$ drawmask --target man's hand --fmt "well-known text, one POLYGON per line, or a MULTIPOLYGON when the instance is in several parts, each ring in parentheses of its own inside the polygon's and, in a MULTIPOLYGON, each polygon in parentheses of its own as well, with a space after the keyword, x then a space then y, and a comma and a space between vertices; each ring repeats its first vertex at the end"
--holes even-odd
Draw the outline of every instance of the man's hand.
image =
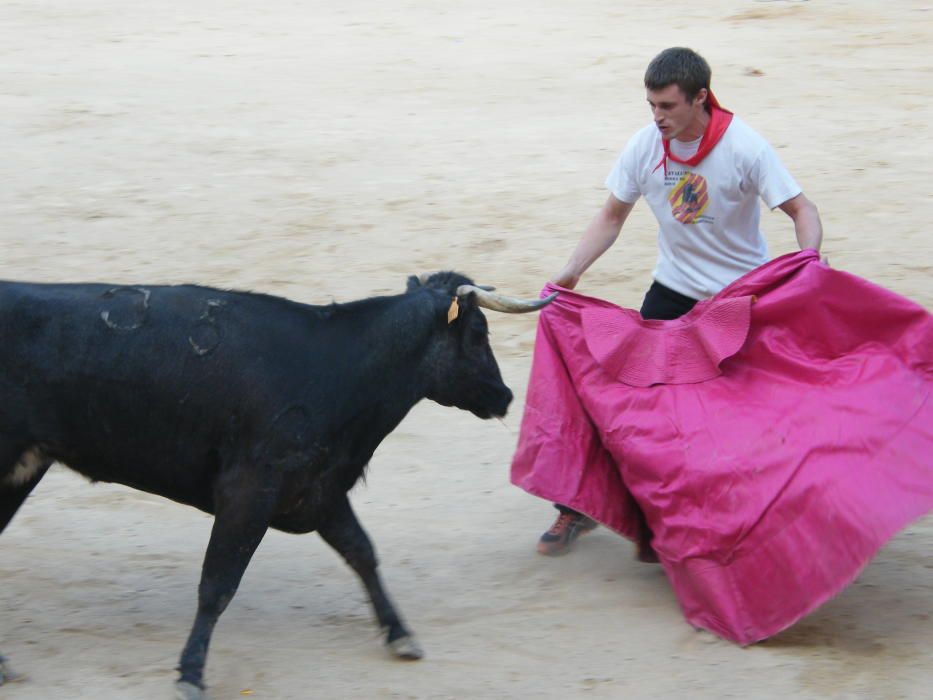
POLYGON ((567 267, 564 267, 558 274, 551 278, 550 282, 555 285, 570 289, 574 289, 579 282, 580 276, 567 267))

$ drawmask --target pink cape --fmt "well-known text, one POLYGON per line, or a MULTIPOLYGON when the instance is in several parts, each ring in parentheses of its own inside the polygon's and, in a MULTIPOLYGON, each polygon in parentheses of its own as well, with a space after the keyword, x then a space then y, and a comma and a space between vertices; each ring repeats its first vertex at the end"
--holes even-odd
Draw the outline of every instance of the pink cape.
POLYGON ((640 505, 654 534, 653 543, 689 623, 741 644, 753 643, 785 629, 844 588, 893 534, 933 507, 933 318, 923 307, 854 276, 821 264, 815 251, 808 250, 774 259, 674 321, 645 321, 637 312, 548 284, 543 294, 560 291, 558 298, 541 312, 525 412, 511 474, 512 482, 530 493, 584 512, 615 531, 635 539, 639 528, 632 499, 640 505))

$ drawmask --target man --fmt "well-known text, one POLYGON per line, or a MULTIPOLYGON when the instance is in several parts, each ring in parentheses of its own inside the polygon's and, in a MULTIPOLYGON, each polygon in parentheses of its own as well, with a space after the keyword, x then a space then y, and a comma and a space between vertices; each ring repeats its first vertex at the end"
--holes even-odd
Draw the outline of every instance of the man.
MULTIPOLYGON (((644 196, 659 223, 659 254, 651 285, 639 310, 645 319, 674 319, 688 312, 698 300, 713 296, 730 283, 768 260, 767 246, 759 227, 759 196, 770 209, 781 208, 793 221, 799 247, 819 250, 823 231, 816 206, 807 199, 768 143, 743 122, 719 106, 710 89, 711 70, 704 58, 688 48, 669 48, 654 58, 647 68, 644 81, 654 122, 636 133, 627 144, 606 181, 610 196, 585 230, 570 259, 551 282, 573 290, 585 271, 614 243, 638 197, 644 196)), ((595 521, 563 505, 555 504, 560 513, 554 524, 539 540, 538 553, 550 556, 566 554, 578 536, 596 527, 595 521)), ((639 560, 657 561, 650 544, 651 534, 646 525, 638 546, 639 560)))

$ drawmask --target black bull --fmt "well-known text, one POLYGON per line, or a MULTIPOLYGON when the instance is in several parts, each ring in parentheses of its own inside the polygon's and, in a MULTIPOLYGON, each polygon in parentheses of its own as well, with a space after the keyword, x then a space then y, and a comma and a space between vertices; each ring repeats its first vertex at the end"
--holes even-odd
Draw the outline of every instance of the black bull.
MULTIPOLYGON (((253 553, 269 527, 293 533, 318 532, 357 572, 368 592, 389 649, 400 658, 420 658, 421 651, 382 587, 373 547, 352 511, 346 492, 357 482, 378 445, 422 397, 469 411, 482 418, 504 415, 512 398, 489 346, 487 325, 480 306, 502 311, 532 311, 549 301, 521 302, 496 295, 456 273, 439 273, 426 278, 409 278, 407 293, 326 306, 303 305, 277 297, 192 286, 112 287, 101 285, 0 283, 0 532, 55 460, 93 480, 120 483, 199 508, 215 516, 199 582, 197 615, 180 659, 179 697, 202 698, 203 671, 212 629, 234 594, 253 553)), ((0 660, 0 681, 9 673, 0 660)))

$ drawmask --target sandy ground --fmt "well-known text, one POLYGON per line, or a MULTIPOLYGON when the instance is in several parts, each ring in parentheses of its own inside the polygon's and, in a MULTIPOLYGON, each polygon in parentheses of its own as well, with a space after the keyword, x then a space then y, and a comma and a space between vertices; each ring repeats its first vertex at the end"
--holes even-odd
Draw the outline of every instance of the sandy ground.
MULTIPOLYGON (((821 210, 831 263, 933 306, 932 161, 933 5, 909 0, 630 2, 488 2, 259 0, 117 2, 113 0, 5 0, 0 6, 0 277, 47 281, 196 282, 271 292, 316 304, 402 290, 406 274, 453 267, 515 294, 533 295, 560 266, 605 194, 601 182, 627 137, 649 119, 640 83, 646 61, 664 46, 686 44, 703 52, 714 67, 714 87, 721 101, 766 136, 821 210)), ((630 544, 602 530, 587 537, 570 557, 552 561, 534 555, 534 541, 553 516, 548 505, 508 485, 508 463, 515 443, 533 339, 534 318, 491 318, 494 348, 518 400, 505 426, 432 405, 420 405, 382 447, 353 499, 381 554, 387 584, 428 651, 422 663, 396 663, 383 653, 360 585, 316 536, 268 535, 215 635, 206 675, 212 697, 301 698, 933 698, 933 519, 922 520, 894 539, 846 592, 777 638, 744 650, 687 626, 660 568, 635 563, 630 544)), ((0 540, 0 648, 28 679, 0 690, 3 699, 170 698, 174 666, 194 612, 196 582, 211 520, 198 512, 124 488, 88 483, 58 468, 48 475, 0 540)), ((618 245, 585 277, 580 290, 637 306, 654 259, 654 221, 641 204, 618 245)), ((795 248, 789 220, 780 213, 763 216, 774 255, 795 248)))

